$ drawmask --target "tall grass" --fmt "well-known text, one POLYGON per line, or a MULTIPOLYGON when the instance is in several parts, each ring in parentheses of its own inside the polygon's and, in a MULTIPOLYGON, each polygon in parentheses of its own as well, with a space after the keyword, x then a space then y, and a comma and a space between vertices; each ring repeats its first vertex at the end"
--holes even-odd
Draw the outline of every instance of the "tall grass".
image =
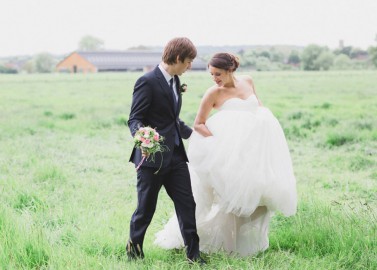
MULTIPOLYGON (((133 84, 140 73, 120 73, 116 74, 67 75, 69 74, 0 76, 0 269, 200 269, 186 264, 184 250, 163 250, 153 245, 154 233, 161 229, 173 211, 173 206, 165 191, 161 191, 156 213, 146 236, 145 246, 146 260, 133 263, 128 262, 125 255, 125 243, 128 237, 129 220, 136 205, 135 170, 128 160, 133 145, 126 124, 130 107, 133 84)), ((252 74, 260 99, 278 118, 284 129, 292 155, 299 193, 299 209, 295 216, 287 218, 277 214, 272 220, 270 230, 270 248, 265 252, 244 259, 220 253, 204 255, 209 263, 204 269, 377 269, 376 223, 377 189, 377 75, 375 71, 346 71, 342 72, 264 72, 252 74)), ((181 119, 192 125, 201 98, 206 88, 213 84, 208 74, 192 72, 181 77, 190 89, 185 93, 181 119)))

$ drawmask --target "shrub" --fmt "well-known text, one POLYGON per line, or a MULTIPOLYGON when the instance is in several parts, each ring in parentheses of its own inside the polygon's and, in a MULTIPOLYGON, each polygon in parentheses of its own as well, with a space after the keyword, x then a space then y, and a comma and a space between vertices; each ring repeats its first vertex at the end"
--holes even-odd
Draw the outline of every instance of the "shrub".
POLYGON ((366 130, 364 129, 369 130, 371 131, 373 127, 372 123, 368 121, 363 121, 365 120, 361 121, 355 123, 355 126, 357 129, 366 130))
POLYGON ((127 124, 128 118, 125 116, 119 116, 119 117, 115 119, 115 123, 120 126, 128 125, 127 124))
POLYGON ((373 161, 373 160, 367 158, 362 156, 356 156, 356 157, 352 159, 350 163, 350 167, 352 171, 357 171, 362 170, 375 165, 373 161))
POLYGON ((0 65, 0 73, 7 74, 15 74, 19 72, 15 69, 0 65))
POLYGON ((60 115, 60 118, 65 120, 69 120, 74 118, 76 117, 74 113, 62 113, 64 114, 60 115))
POLYGON ((349 134, 342 134, 336 133, 338 134, 330 134, 328 135, 326 140, 326 144, 332 147, 333 146, 341 146, 349 142, 353 142, 355 139, 355 137, 353 135, 349 134))
POLYGON ((297 120, 302 118, 303 114, 301 111, 296 112, 292 113, 288 116, 289 121, 290 120, 297 120))
POLYGON ((293 126, 289 128, 285 128, 284 130, 286 137, 293 140, 298 139, 305 138, 307 137, 307 133, 302 129, 298 127, 295 125, 293 125, 293 126))
POLYGON ((332 127, 336 126, 337 124, 338 126, 339 121, 336 119, 328 119, 327 124, 332 127))
POLYGON ((25 257, 23 256, 21 260, 19 260, 24 262, 23 264, 31 268, 39 269, 48 265, 49 257, 49 256, 46 251, 38 246, 36 246, 30 243, 28 243, 25 247, 26 256, 25 257))
POLYGON ((22 193, 17 196, 16 201, 14 205, 14 208, 22 211, 23 210, 29 210, 35 212, 40 209, 41 209, 45 208, 45 204, 39 199, 36 196, 27 194, 26 193, 22 193))
POLYGON ((325 109, 329 109, 331 106, 331 104, 327 102, 326 102, 322 104, 321 107, 321 108, 325 109))
POLYGON ((300 126, 303 128, 308 129, 310 130, 315 128, 316 127, 320 126, 321 122, 318 120, 312 121, 309 119, 308 119, 300 126))

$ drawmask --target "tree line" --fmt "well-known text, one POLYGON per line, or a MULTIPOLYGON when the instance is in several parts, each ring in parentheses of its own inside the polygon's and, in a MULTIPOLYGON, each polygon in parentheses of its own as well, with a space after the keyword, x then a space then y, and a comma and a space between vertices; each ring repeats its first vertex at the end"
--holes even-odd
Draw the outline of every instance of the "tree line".
MULTIPOLYGON (((262 71, 285 70, 303 70, 307 71, 326 70, 372 69, 377 67, 377 46, 371 46, 366 50, 351 46, 342 46, 332 50, 325 46, 313 44, 301 48, 295 47, 270 46, 258 47, 245 47, 234 52, 240 59, 240 68, 262 71)), ((28 73, 49 73, 54 71, 56 65, 62 58, 61 56, 57 57, 49 53, 41 53, 19 61, 18 66, 0 60, 0 73, 17 73, 21 72, 28 73)), ((78 50, 89 51, 104 50, 104 41, 98 38, 91 36, 85 36, 78 42, 78 50)), ((205 60, 208 60, 211 56, 207 51, 207 54, 198 55, 205 60)), ((148 47, 141 46, 135 49, 148 50, 148 47)), ((129 48, 131 50, 136 48, 129 48)))
POLYGON ((273 47, 259 51, 253 50, 241 51, 238 53, 242 68, 262 71, 275 70, 303 70, 307 71, 326 70, 338 70, 361 69, 371 69, 377 67, 377 47, 371 47, 367 50, 363 50, 352 46, 347 46, 331 50, 328 47, 312 44, 305 47, 301 50, 292 50, 288 52, 279 51, 273 47))
MULTIPOLYGON (((60 56, 56 56, 52 54, 47 52, 43 52, 29 57, 15 57, 15 59, 11 59, 6 61, 0 62, 0 73, 4 73, 13 74, 21 72, 26 73, 50 73, 54 71, 57 64, 64 57, 60 56)), ((81 38, 78 44, 78 50, 85 51, 89 51, 104 50, 104 42, 102 39, 92 36, 88 35, 81 38)))

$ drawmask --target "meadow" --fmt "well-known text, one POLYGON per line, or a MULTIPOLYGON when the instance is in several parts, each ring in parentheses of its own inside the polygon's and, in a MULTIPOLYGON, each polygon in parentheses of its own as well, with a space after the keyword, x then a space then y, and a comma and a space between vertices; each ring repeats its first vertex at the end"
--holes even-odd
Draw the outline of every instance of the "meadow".
MULTIPOLYGON (((0 269, 199 269, 199 266, 187 266, 184 250, 163 250, 153 245, 154 234, 160 230, 173 212, 173 206, 165 191, 161 191, 155 216, 147 232, 144 248, 146 259, 133 264, 127 261, 125 246, 128 236, 130 218, 136 206, 136 169, 128 161, 133 145, 127 124, 134 82, 142 73, 107 73, 96 74, 0 75, 0 269)), ((260 99, 278 118, 286 134, 297 180, 299 203, 297 215, 288 218, 276 213, 270 225, 270 245, 269 250, 248 258, 240 258, 219 253, 204 255, 209 264, 202 269, 377 269, 377 71, 292 72, 239 72, 252 75, 260 99)), ((201 97, 206 88, 213 84, 207 72, 189 72, 180 79, 188 85, 180 118, 192 126, 201 97)))

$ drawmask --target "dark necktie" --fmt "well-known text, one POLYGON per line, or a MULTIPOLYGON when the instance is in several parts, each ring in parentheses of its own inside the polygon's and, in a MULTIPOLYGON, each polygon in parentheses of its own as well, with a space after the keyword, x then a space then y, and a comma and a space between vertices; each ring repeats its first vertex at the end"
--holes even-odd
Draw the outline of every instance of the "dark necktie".
MULTIPOLYGON (((170 82, 169 85, 171 92, 172 97, 174 101, 174 110, 176 113, 177 107, 177 103, 178 103, 174 93, 173 83, 174 81, 172 77, 169 82, 170 82)), ((180 142, 179 141, 179 137, 177 128, 176 126, 176 130, 174 138, 175 144, 175 145, 179 146, 180 142)))
POLYGON ((173 83, 174 81, 172 77, 170 80, 170 81, 169 85, 173 99, 174 103, 174 108, 176 112, 177 106, 177 101, 174 91, 173 83))

